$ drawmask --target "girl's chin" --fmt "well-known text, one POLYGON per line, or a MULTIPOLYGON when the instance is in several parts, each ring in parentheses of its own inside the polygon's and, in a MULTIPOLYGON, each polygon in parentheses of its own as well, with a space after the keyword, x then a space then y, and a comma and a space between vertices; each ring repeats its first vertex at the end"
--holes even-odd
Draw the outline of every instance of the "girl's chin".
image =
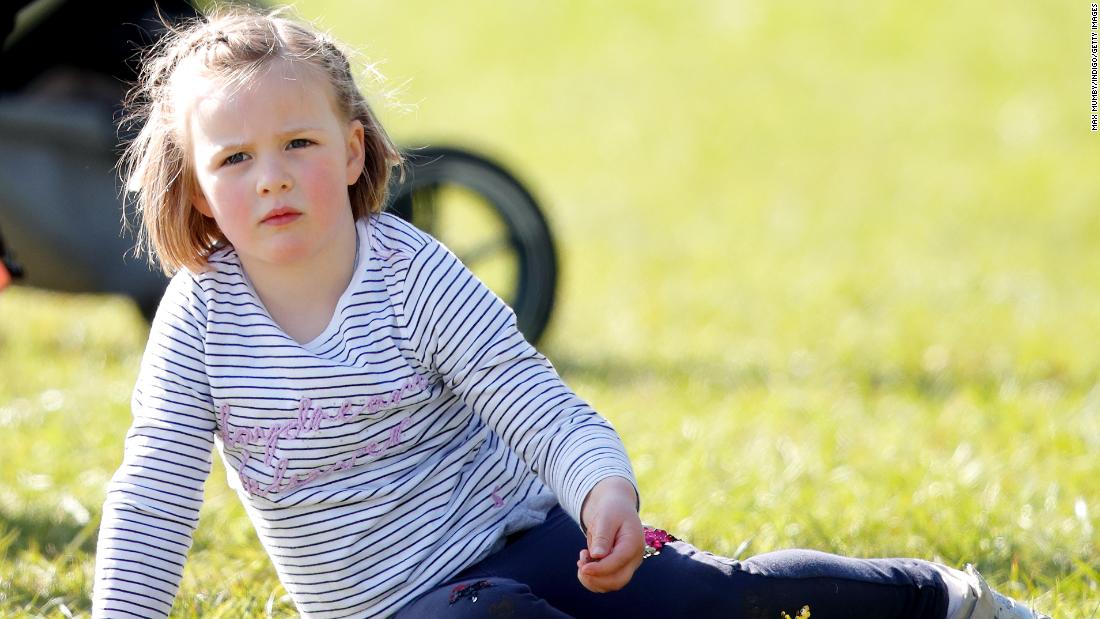
MULTIPOLYGON (((280 242, 272 244, 264 249, 263 260, 272 266, 287 267, 293 267, 308 264, 326 262, 334 257, 324 255, 331 251, 330 247, 322 243, 312 242, 306 239, 284 239, 280 242)), ((346 257, 349 261, 354 259, 354 253, 346 257)))

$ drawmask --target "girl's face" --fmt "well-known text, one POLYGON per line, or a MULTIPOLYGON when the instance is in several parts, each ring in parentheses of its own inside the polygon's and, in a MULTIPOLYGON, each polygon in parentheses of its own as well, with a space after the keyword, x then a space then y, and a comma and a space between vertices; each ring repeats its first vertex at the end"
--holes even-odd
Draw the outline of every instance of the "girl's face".
POLYGON ((193 197, 196 209, 213 220, 236 250, 246 270, 291 265, 335 265, 346 258, 333 252, 351 253, 345 260, 354 260, 354 223, 347 190, 362 172, 364 161, 364 130, 359 120, 345 121, 336 111, 329 84, 311 72, 284 61, 275 61, 254 79, 239 87, 199 76, 181 86, 202 94, 195 95, 185 117, 199 193, 193 197))

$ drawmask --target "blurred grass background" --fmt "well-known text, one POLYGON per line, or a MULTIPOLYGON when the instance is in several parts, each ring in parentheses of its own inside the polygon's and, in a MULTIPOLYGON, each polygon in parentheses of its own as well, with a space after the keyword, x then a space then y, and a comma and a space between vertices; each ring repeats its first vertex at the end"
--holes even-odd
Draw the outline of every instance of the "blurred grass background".
MULTIPOLYGON (((641 478, 644 518, 717 553, 748 555, 785 547, 808 547, 860 556, 912 556, 978 564, 991 582, 1061 617, 1094 617, 1100 607, 1096 514, 1100 513, 1100 320, 1099 136, 1088 131, 1088 3, 841 2, 826 6, 780 1, 622 2, 341 2, 298 2, 298 9, 376 62, 390 82, 370 87, 384 122, 403 144, 457 144, 482 149, 508 163, 541 197, 560 245, 562 292, 543 348, 571 385, 619 428, 641 478), (382 91, 395 88, 398 105, 385 105, 382 91)), ((0 295, 0 616, 63 616, 87 614, 97 520, 105 483, 118 463, 146 328, 134 307, 119 298, 66 296, 15 288, 0 295)), ((293 616, 292 610, 218 464, 208 483, 208 499, 175 612, 182 617, 293 616)))

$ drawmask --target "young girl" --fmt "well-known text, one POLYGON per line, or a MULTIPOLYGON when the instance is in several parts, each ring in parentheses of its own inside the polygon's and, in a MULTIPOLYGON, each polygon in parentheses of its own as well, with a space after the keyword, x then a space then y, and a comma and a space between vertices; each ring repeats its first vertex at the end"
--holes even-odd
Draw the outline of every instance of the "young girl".
POLYGON ((398 153, 353 82, 347 59, 325 35, 283 17, 239 7, 169 33, 148 58, 132 114, 145 123, 123 160, 130 187, 137 190, 144 223, 143 243, 173 277, 155 318, 133 396, 133 424, 126 438, 124 461, 108 487, 98 545, 93 607, 95 617, 165 617, 171 609, 198 517, 213 448, 218 450, 284 586, 304 617, 763 617, 774 619, 808 605, 813 617, 1005 618, 1038 616, 989 589, 977 573, 909 559, 860 560, 801 550, 765 554, 742 562, 714 556, 639 522, 637 484, 621 441, 611 426, 564 385, 550 364, 518 333, 512 312, 436 240, 380 210, 398 153))

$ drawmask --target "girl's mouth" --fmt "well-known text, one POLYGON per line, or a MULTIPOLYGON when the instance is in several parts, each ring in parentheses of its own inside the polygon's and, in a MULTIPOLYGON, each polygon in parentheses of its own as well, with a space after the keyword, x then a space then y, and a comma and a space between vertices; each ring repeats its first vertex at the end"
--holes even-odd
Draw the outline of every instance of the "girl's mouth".
POLYGON ((290 208, 280 207, 269 212, 263 219, 261 223, 275 226, 284 225, 293 222, 301 216, 300 212, 290 208))

